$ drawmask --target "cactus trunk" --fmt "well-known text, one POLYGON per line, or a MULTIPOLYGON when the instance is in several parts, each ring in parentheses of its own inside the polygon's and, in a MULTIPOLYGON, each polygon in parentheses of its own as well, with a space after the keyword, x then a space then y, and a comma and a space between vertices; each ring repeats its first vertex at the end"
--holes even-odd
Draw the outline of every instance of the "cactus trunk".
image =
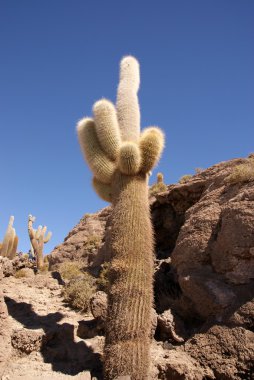
POLYGON ((148 198, 148 188, 146 175, 129 176, 116 172, 113 181, 113 203, 111 249, 112 247, 111 285, 108 302, 108 319, 106 325, 105 360, 105 379, 113 379, 121 375, 130 375, 132 380, 147 380, 149 367, 149 354, 151 322, 151 313, 153 298, 152 281, 153 271, 153 237, 148 198))

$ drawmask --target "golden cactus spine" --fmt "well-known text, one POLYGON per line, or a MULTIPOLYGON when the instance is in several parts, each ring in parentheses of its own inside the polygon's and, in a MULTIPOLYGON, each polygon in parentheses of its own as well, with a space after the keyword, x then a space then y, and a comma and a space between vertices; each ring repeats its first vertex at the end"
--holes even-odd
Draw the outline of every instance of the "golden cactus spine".
POLYGON ((134 57, 126 57, 121 61, 120 78, 117 99, 117 110, 108 100, 101 100, 94 105, 94 120, 86 118, 80 121, 77 128, 79 141, 85 157, 94 175, 93 184, 97 194, 113 204, 112 219, 111 242, 112 260, 110 272, 111 283, 108 298, 108 305, 104 359, 104 371, 105 379, 111 380, 123 375, 129 375, 132 380, 143 380, 148 379, 151 320, 151 312, 153 300, 153 236, 148 199, 148 173, 158 161, 164 145, 164 137, 162 132, 156 127, 149 128, 140 135, 140 115, 137 94, 139 86, 139 65, 134 57))
POLYGON ((13 229, 14 216, 11 216, 9 222, 4 238, 3 242, 2 242, 0 250, 0 255, 7 257, 12 260, 15 256, 17 251, 18 241, 18 237, 14 228, 13 229))
POLYGON ((35 217, 30 214, 28 218, 28 232, 31 244, 32 249, 31 250, 34 254, 36 258, 36 263, 38 270, 43 269, 44 265, 43 250, 45 242, 46 243, 51 239, 52 233, 50 232, 45 236, 47 228, 46 226, 42 227, 43 226, 39 226, 37 230, 33 229, 33 224, 35 220, 35 217))

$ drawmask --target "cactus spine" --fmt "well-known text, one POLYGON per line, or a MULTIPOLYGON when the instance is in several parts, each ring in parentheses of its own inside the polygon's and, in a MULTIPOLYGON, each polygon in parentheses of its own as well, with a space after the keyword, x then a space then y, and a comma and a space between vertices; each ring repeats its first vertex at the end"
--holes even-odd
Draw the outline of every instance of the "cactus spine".
POLYGON ((148 378, 151 319, 151 312, 153 300, 153 236, 148 199, 148 182, 149 172, 158 161, 164 146, 164 135, 157 127, 148 128, 140 135, 140 115, 137 94, 139 86, 139 65, 134 57, 126 57, 121 61, 120 72, 120 80, 117 97, 117 109, 108 101, 104 99, 96 103, 93 109, 94 115, 94 120, 85 118, 79 122, 77 128, 79 141, 85 157, 94 174, 93 185, 98 195, 113 203, 111 239, 112 262, 110 272, 111 283, 108 298, 108 307, 104 356, 104 369, 105 379, 112 380, 119 376, 130 375, 132 380, 144 380, 148 378))
POLYGON ((13 229, 14 216, 11 216, 9 222, 4 238, 3 242, 2 242, 0 250, 0 255, 7 257, 12 260, 15 256, 17 251, 18 241, 18 237, 14 228, 13 229))
POLYGON ((36 259, 36 263, 38 270, 43 269, 44 265, 43 250, 45 242, 46 243, 51 239, 52 233, 50 232, 45 236, 47 228, 46 226, 42 227, 43 226, 39 226, 37 230, 33 229, 33 224, 35 220, 35 217, 30 214, 28 218, 28 232, 30 240, 31 246, 31 252, 35 255, 36 259))

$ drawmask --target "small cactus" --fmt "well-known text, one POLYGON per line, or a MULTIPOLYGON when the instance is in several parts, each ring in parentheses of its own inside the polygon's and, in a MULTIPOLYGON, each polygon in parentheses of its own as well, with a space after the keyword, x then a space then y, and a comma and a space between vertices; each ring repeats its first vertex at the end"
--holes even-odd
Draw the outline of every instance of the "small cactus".
POLYGON ((9 222, 4 238, 3 242, 1 244, 0 251, 0 255, 7 257, 12 260, 15 256, 17 251, 18 241, 18 237, 14 228, 13 229, 14 216, 11 216, 9 222))
POLYGON ((33 224, 35 220, 35 217, 30 214, 28 218, 28 232, 30 240, 31 246, 31 251, 34 255, 36 258, 36 263, 37 267, 39 270, 43 269, 44 265, 43 252, 44 244, 48 242, 53 234, 50 232, 45 236, 47 228, 46 226, 42 227, 43 226, 39 226, 37 230, 33 229, 33 224))
POLYGON ((158 161, 164 146, 164 136, 160 128, 150 127, 140 133, 140 114, 137 94, 139 86, 139 62, 133 57, 125 57, 121 62, 116 108, 110 101, 103 99, 95 103, 93 109, 94 119, 84 118, 77 124, 78 139, 85 158, 94 175, 93 186, 97 194, 103 199, 112 203, 113 207, 112 214, 111 244, 112 260, 109 271, 110 284, 108 298, 108 306, 104 355, 104 376, 105 380, 111 380, 123 375, 131 375, 131 379, 142 380, 148 379, 151 321, 151 313, 153 301, 153 235, 148 198, 148 183, 149 173, 158 161))
POLYGON ((162 183, 164 183, 164 177, 163 173, 159 172, 158 174, 157 172, 157 184, 162 183))
POLYGON ((167 187, 165 183, 164 182, 164 178, 163 173, 158 173, 157 176, 157 183, 153 184, 150 188, 149 191, 149 195, 152 196, 158 193, 163 192, 167 190, 167 187))

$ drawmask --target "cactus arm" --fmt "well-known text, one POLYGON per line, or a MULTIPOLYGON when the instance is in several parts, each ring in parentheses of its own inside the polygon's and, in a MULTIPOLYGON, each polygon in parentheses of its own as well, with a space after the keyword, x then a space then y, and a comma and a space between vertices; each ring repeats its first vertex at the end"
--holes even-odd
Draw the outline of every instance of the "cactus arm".
POLYGON ((30 240, 30 248, 31 254, 34 258, 35 255, 33 246, 30 240))
POLYGON ((12 248, 9 254, 9 258, 12 259, 14 259, 16 255, 17 251, 18 243, 18 237, 15 233, 15 236, 13 240, 13 243, 12 248))
POLYGON ((28 232, 30 240, 35 237, 36 230, 33 229, 33 224, 36 218, 30 214, 29 213, 28 220, 28 232))
POLYGON ((14 216, 11 216, 9 220, 8 226, 5 234, 4 239, 2 243, 1 254, 3 256, 7 256, 9 244, 10 244, 10 240, 12 233, 12 228, 14 220, 14 216))
POLYGON ((45 238, 44 239, 43 242, 46 243, 50 240, 52 236, 52 232, 49 231, 47 235, 43 237, 45 238))
POLYGON ((37 257, 38 247, 38 243, 35 236, 36 236, 37 231, 33 229, 33 224, 35 220, 35 216, 34 218, 31 214, 28 217, 28 232, 30 240, 31 252, 33 256, 37 257))
POLYGON ((139 148, 137 144, 132 142, 124 142, 121 147, 119 156, 119 160, 118 164, 120 171, 124 174, 129 175, 133 175, 137 174, 140 168, 141 160, 140 152, 139 148))
POLYGON ((123 141, 129 141, 138 142, 139 137, 140 133, 140 113, 138 99, 137 94, 139 87, 140 78, 139 77, 139 62, 133 57, 129 56, 124 58, 123 58, 120 64, 120 80, 118 88, 117 99, 117 112, 119 127, 121 132, 121 136, 123 141))
POLYGON ((10 231, 9 240, 7 251, 7 252, 6 256, 9 258, 10 258, 10 254, 12 251, 14 244, 15 233, 15 229, 12 227, 10 231))
POLYGON ((112 202, 112 188, 110 184, 105 184, 99 181, 98 181, 96 177, 94 177, 92 181, 92 184, 95 191, 100 198, 107 202, 112 202))
POLYGON ((39 225, 37 230, 35 232, 35 238, 37 241, 42 233, 42 227, 43 226, 39 225))
POLYGON ((106 155, 103 151, 99 143, 96 133, 94 121, 92 119, 84 118, 78 123, 77 128, 79 142, 85 158, 93 173, 97 177, 99 181, 108 184, 110 183, 115 169, 115 165, 106 155))
POLYGON ((164 134, 159 128, 155 127, 151 127, 144 130, 140 138, 139 145, 140 147, 142 160, 141 165, 141 173, 149 173, 158 162, 160 158, 162 151, 164 147, 164 134))
POLYGON ((96 132, 99 142, 103 150, 112 161, 116 160, 119 152, 121 140, 119 127, 118 126, 117 116, 115 108, 113 104, 109 101, 105 99, 96 102, 93 108, 94 117, 96 132))
POLYGON ((43 268, 44 264, 43 253, 43 247, 44 243, 43 240, 44 238, 43 233, 41 233, 37 242, 36 260, 37 266, 37 267, 39 270, 43 268))

